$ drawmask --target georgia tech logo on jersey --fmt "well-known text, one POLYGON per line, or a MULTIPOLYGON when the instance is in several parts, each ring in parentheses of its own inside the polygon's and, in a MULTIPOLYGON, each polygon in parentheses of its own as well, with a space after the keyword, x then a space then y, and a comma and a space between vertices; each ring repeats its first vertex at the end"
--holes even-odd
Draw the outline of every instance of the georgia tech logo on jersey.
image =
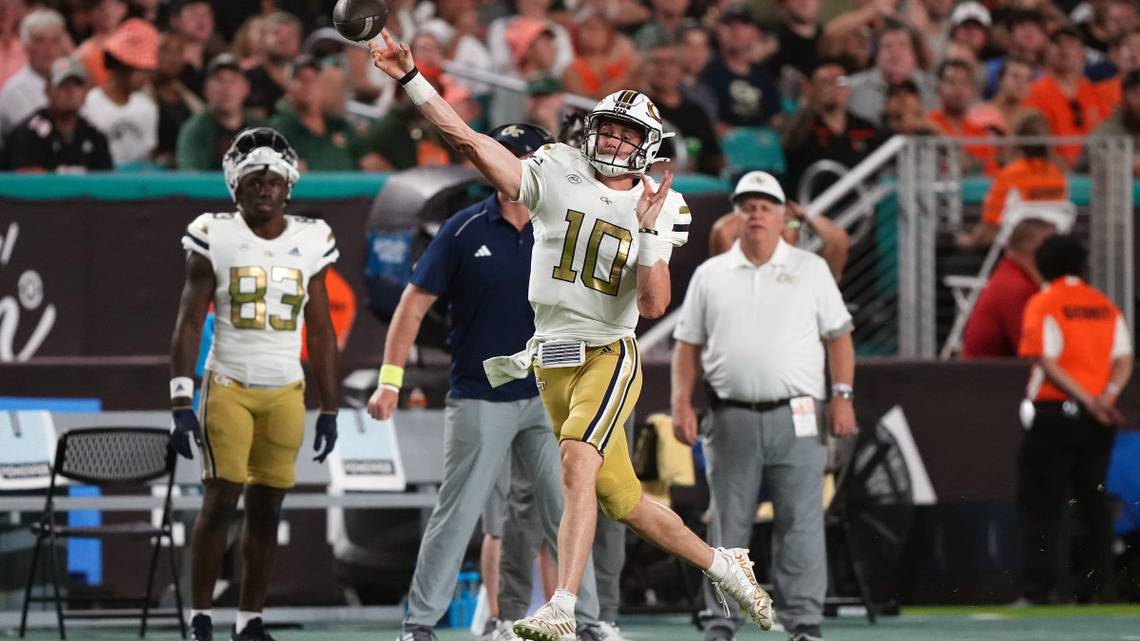
POLYGON ((568 174, 566 177, 568 181, 572 184, 578 185, 582 183, 582 178, 576 174, 568 174))
POLYGON ((602 202, 607 205, 611 205, 613 201, 604 195, 600 197, 601 202, 602 202))
POLYGON ((537 389, 541 392, 545 390, 546 383, 544 379, 536 377, 536 383, 537 389))

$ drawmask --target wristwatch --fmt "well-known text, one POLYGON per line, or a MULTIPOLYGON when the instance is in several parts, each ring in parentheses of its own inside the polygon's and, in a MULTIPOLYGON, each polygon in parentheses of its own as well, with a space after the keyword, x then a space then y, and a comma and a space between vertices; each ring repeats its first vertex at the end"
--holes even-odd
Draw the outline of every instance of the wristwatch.
POLYGON ((832 393, 833 397, 837 397, 848 401, 852 401, 854 397, 854 392, 853 387, 847 384, 837 383, 832 385, 832 393))

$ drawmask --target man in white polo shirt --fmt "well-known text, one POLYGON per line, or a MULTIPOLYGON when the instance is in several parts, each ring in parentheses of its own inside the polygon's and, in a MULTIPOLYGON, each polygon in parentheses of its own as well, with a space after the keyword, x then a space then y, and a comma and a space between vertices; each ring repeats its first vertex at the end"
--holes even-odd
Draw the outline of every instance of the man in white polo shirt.
MULTIPOLYGON (((772 570, 777 610, 793 641, 821 640, 820 624, 827 581, 821 489, 827 451, 822 423, 826 420, 831 433, 840 438, 856 432, 853 404, 854 355, 851 317, 824 259, 783 242, 785 196, 777 180, 765 172, 751 172, 740 179, 732 198, 736 214, 743 219, 742 234, 729 251, 709 259, 697 269, 690 282, 676 331, 672 376, 672 411, 677 438, 692 445, 697 439, 697 421, 690 397, 701 366, 709 387, 711 411, 702 428, 711 498, 709 541, 712 546, 748 547, 759 489, 763 483, 775 507, 774 531, 777 551, 772 570), (825 355, 833 382, 826 413, 825 355)), ((725 616, 709 595, 709 609, 703 617, 706 641, 731 641, 741 619, 725 616)))

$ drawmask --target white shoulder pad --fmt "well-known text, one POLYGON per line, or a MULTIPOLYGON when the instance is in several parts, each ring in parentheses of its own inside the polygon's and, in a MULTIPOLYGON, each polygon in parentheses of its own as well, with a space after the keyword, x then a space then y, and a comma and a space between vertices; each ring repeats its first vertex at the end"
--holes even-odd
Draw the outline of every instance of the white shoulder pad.
POLYGON ((225 220, 232 219, 233 213, 203 213, 188 225, 181 240, 183 248, 200 254, 211 259, 210 244, 210 233, 220 223, 224 224, 225 220))

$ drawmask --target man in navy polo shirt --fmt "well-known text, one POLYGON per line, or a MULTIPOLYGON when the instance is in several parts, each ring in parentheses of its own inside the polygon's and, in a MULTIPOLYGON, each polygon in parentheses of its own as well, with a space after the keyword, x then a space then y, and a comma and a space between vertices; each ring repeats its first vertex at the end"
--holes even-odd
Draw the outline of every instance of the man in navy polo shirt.
MULTIPOLYGON (((452 356, 445 423, 444 478, 420 548, 408 600, 408 612, 398 641, 435 641, 432 629, 452 599, 463 557, 472 532, 500 477, 511 448, 529 476, 548 545, 555 550, 562 509, 559 451, 533 375, 492 389, 483 370, 484 359, 521 350, 534 331, 534 315, 527 294, 534 237, 528 209, 497 193, 449 217, 418 262, 389 326, 378 388, 368 403, 369 414, 381 420, 391 417, 397 405, 405 361, 427 311, 441 295, 449 301, 451 324, 447 343, 452 356)), ((522 159, 553 140, 545 130, 527 123, 499 127, 490 135, 522 159)), ((577 601, 578 622, 596 622, 599 611, 591 566, 577 601)), ((490 635, 496 641, 516 640, 509 621, 502 621, 490 635)), ((580 636, 588 636, 592 625, 579 625, 580 636)), ((503 576, 503 582, 530 578, 503 576)))

